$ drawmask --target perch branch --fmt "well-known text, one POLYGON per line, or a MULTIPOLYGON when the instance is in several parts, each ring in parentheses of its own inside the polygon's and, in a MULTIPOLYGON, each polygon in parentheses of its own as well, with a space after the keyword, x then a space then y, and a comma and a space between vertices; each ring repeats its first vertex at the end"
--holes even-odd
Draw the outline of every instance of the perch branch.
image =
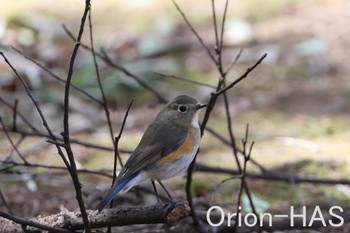
MULTIPOLYGON (((106 209, 100 212, 94 210, 88 210, 87 213, 90 220, 90 224, 92 228, 99 228, 111 226, 121 226, 137 224, 151 224, 162 223, 173 224, 178 222, 189 215, 190 211, 189 207, 187 203, 178 201, 173 203, 165 204, 158 204, 150 206, 136 207, 129 207, 106 209)), ((82 221, 80 211, 71 212, 62 208, 60 213, 48 216, 42 216, 29 220, 20 219, 14 216, 1 212, 0 215, 1 216, 17 223, 23 223, 29 226, 33 226, 35 228, 28 228, 29 232, 39 232, 35 229, 47 230, 51 232, 66 233, 77 230, 81 230, 84 229, 84 225, 82 221)), ((19 230, 21 229, 19 225, 12 224, 12 231, 19 230)), ((3 221, 3 226, 8 226, 11 222, 3 221)))

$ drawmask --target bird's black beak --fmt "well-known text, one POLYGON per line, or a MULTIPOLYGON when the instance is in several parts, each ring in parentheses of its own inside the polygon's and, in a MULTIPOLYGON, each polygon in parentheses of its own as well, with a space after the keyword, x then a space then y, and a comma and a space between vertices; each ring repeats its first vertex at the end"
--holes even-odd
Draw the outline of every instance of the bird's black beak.
POLYGON ((198 110, 202 108, 207 107, 207 104, 198 104, 195 106, 196 110, 198 110))

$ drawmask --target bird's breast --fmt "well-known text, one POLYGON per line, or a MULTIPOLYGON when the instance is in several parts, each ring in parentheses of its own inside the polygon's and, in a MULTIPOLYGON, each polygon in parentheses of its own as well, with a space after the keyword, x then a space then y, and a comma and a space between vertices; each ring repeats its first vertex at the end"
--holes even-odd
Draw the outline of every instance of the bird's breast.
POLYGON ((160 180, 167 179, 181 174, 186 171, 188 167, 193 160, 198 149, 199 145, 200 134, 199 129, 191 130, 183 144, 176 150, 170 153, 159 160, 152 168, 147 170, 147 172, 151 179, 160 180))
POLYGON ((162 158, 161 158, 159 162, 165 162, 175 160, 179 158, 179 157, 183 155, 190 154, 193 150, 196 145, 198 147, 199 142, 197 142, 195 133, 194 133, 192 129, 188 134, 182 145, 174 151, 170 153, 162 158))

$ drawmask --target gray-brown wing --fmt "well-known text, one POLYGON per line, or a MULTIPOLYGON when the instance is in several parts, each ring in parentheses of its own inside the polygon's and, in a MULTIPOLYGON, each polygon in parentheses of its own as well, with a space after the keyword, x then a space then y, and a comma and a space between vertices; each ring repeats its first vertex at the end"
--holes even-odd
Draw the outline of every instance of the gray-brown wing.
POLYGON ((152 124, 147 128, 138 146, 132 154, 123 168, 118 177, 117 182, 118 183, 123 179, 128 177, 136 172, 137 172, 154 163, 161 158, 166 155, 180 147, 184 142, 187 136, 187 131, 183 128, 172 125, 168 125, 167 129, 170 129, 165 131, 161 124, 156 125, 152 124))

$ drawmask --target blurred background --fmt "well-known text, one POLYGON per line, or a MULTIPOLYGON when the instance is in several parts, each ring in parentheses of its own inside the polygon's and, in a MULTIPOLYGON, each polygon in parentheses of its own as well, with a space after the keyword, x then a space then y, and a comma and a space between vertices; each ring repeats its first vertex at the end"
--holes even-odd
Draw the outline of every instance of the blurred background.
MULTIPOLYGON (((229 3, 225 28, 223 60, 224 67, 228 67, 242 48, 243 52, 237 63, 227 77, 229 83, 234 80, 266 52, 268 57, 245 80, 228 92, 234 132, 239 144, 244 135, 246 124, 250 124, 250 139, 255 141, 252 157, 266 168, 288 174, 329 178, 345 178, 350 176, 350 86, 348 56, 350 52, 350 0, 265 0, 236 0, 229 3)), ((103 50, 111 59, 140 77, 168 100, 179 94, 190 94, 202 102, 207 102, 219 78, 216 68, 185 23, 171 1, 153 0, 140 0, 122 1, 107 0, 92 2, 92 16, 95 51, 103 50), (173 78, 169 74, 207 84, 200 85, 173 78)), ((62 113, 64 85, 53 78, 46 72, 8 46, 13 46, 37 61, 62 78, 66 78, 70 55, 73 50, 74 42, 63 29, 63 23, 76 37, 84 5, 84 1, 0 0, 0 38, 1 48, 21 75, 25 78, 42 107, 51 127, 58 133, 62 131, 62 113)), ((104 89, 110 106, 114 132, 118 132, 127 106, 131 99, 135 99, 119 146, 127 151, 135 148, 142 134, 161 106, 153 95, 128 76, 98 60, 104 89)), ((73 187, 67 186, 67 192, 61 192, 62 184, 70 184, 70 178, 58 179, 55 175, 63 173, 56 171, 44 171, 56 177, 51 179, 34 175, 43 172, 34 169, 29 172, 29 178, 8 175, 0 178, 6 194, 11 197, 11 204, 29 216, 45 212, 56 212, 60 204, 75 208, 76 203, 71 192, 73 187), (33 181, 38 188, 31 189, 19 183, 29 179, 33 181), (33 197, 33 203, 26 203, 21 194, 33 197), (38 195, 48 201, 42 203, 38 195), (50 189, 40 189, 42 185, 50 189)), ((298 185, 281 182, 270 182, 252 179, 249 183, 261 208, 286 209, 286 203, 317 203, 321 205, 340 203, 344 206, 350 206, 350 189, 343 185, 332 186, 305 184, 298 185)), ((85 96, 73 90, 71 102, 71 126, 76 139, 112 147, 103 109, 85 96)), ((0 96, 9 103, 13 104, 15 99, 19 100, 18 108, 34 125, 41 126, 39 118, 17 79, 4 62, 0 62, 0 96)), ((232 180, 217 186, 227 175, 217 176, 195 172, 193 193, 199 197, 203 197, 219 203, 232 202, 232 191, 238 186, 238 181, 232 180)), ((201 2, 178 0, 179 5, 208 47, 213 48, 215 41, 210 0, 201 2)), ((101 98, 91 53, 81 48, 76 59, 73 83, 97 98, 101 98)), ((213 166, 235 167, 235 162, 231 149, 205 132, 198 161, 213 166)), ((18 147, 30 161, 48 164, 63 165, 52 146, 46 146, 43 138, 27 138, 18 147)), ((92 169, 112 169, 113 153, 74 146, 78 167, 92 169)), ((228 136, 224 107, 220 98, 208 125, 224 136, 228 136)), ((85 193, 90 193, 96 188, 104 190, 110 186, 110 179, 82 175, 85 193)), ((0 136, 0 156, 3 160, 13 148, 1 131, 0 136)), ((0 113, 6 125, 10 128, 12 120, 11 110, 1 103, 0 113)), ((179 197, 184 197, 183 189, 184 179, 180 177, 169 182, 177 190, 179 197)), ((221 22, 225 1, 217 0, 216 5, 218 22, 221 22)), ((86 25, 83 42, 89 46, 89 29, 86 25)), ((249 165, 249 171, 260 171, 253 165, 249 165)), ((14 140, 19 139, 19 134, 11 134, 14 140)), ((18 128, 25 127, 19 118, 18 128)))

